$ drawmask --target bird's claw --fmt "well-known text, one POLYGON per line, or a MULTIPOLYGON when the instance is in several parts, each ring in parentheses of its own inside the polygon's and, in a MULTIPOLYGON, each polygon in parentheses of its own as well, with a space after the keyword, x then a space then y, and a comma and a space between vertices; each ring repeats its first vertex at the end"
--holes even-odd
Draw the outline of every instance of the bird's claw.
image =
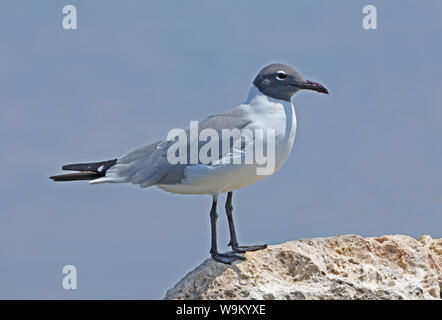
POLYGON ((230 264, 236 261, 241 260, 245 260, 245 257, 242 256, 234 252, 220 253, 216 252, 218 253, 212 253, 211 255, 213 259, 219 262, 226 264, 230 264))
POLYGON ((233 252, 242 253, 244 253, 250 251, 254 251, 261 250, 267 248, 267 245, 265 244, 261 245, 243 246, 233 246, 232 244, 232 248, 233 252))

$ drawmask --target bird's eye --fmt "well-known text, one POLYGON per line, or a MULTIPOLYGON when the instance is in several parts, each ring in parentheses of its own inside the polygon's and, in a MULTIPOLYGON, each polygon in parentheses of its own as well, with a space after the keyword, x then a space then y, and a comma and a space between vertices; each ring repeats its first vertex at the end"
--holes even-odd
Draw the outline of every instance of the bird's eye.
POLYGON ((287 76, 287 74, 283 71, 278 71, 276 75, 277 80, 282 80, 286 78, 287 76))

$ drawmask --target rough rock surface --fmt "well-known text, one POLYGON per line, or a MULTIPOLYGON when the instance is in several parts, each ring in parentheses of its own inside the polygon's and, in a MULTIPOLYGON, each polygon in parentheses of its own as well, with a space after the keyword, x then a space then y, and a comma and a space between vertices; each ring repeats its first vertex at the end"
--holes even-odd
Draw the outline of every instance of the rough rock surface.
POLYGON ((442 239, 433 239, 426 234, 417 240, 405 235, 391 235, 379 237, 363 238, 356 235, 345 235, 325 238, 304 239, 271 246, 264 250, 246 253, 246 261, 236 262, 230 266, 209 259, 189 273, 167 292, 165 299, 440 299, 442 283, 442 239))

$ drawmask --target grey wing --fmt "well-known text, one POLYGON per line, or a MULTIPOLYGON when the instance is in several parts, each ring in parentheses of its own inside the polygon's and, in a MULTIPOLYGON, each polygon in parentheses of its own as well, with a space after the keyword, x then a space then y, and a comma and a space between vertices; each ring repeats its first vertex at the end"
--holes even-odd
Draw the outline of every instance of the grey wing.
POLYGON ((156 142, 138 149, 124 156, 117 159, 117 163, 106 172, 106 177, 100 179, 96 182, 117 182, 119 183, 128 182, 139 185, 143 188, 151 186, 164 177, 164 176, 170 168, 170 165, 167 160, 167 146, 172 142, 168 141, 158 141, 156 142))
MULTIPOLYGON (((158 184, 179 184, 184 177, 184 171, 188 164, 171 164, 167 158, 167 153, 168 149, 175 141, 162 140, 136 150, 118 159, 116 165, 109 169, 106 173, 106 178, 101 178, 103 182, 128 182, 139 185, 143 188, 158 184)), ((217 132, 220 140, 222 136, 221 131, 224 129, 237 129, 241 130, 251 122, 240 108, 237 107, 225 113, 209 117, 198 123, 198 127, 199 131, 210 128, 217 132)), ((187 129, 187 155, 189 155, 190 144, 189 139, 189 129, 187 129)), ((199 149, 205 143, 199 143, 199 149)), ((220 158, 224 155, 219 151, 220 158)), ((221 140, 219 144, 221 147, 221 140)))

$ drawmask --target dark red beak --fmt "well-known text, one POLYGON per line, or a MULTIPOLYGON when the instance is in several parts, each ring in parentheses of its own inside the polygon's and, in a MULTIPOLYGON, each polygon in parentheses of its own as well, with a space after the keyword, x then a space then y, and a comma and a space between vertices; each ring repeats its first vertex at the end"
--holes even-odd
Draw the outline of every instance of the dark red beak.
POLYGON ((308 80, 304 81, 306 82, 299 83, 295 85, 299 87, 299 88, 304 89, 316 91, 322 93, 329 94, 328 90, 322 85, 316 82, 308 80))

